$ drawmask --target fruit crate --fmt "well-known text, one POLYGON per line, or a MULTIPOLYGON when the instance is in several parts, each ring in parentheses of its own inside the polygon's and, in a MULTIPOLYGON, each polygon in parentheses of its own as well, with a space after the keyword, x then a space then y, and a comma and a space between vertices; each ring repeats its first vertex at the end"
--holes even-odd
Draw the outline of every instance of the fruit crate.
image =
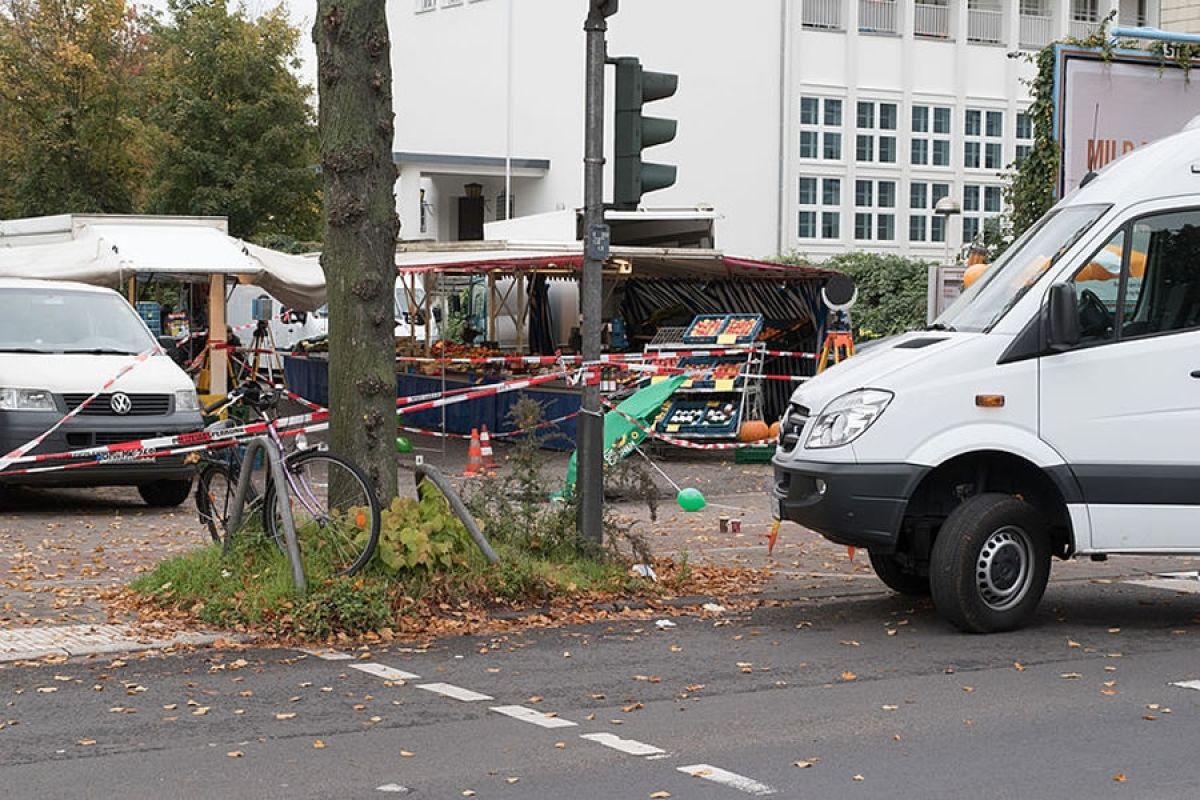
POLYGON ((757 337, 763 326, 763 316, 756 314, 730 314, 727 318, 718 335, 719 343, 723 343, 743 345, 752 343, 757 337))
POLYGON ((690 370, 712 370, 707 375, 689 379, 682 385, 681 390, 716 390, 719 381, 728 380, 732 381, 729 391, 741 390, 745 381, 746 358, 736 356, 698 356, 680 359, 679 368, 690 370))
POLYGON ((727 438, 737 434, 741 410, 739 404, 730 400, 677 400, 673 402, 666 413, 658 422, 656 428, 660 433, 696 438, 727 438))
POLYGON ((719 334, 727 322, 727 315, 706 314, 695 316, 692 321, 682 339, 685 344, 717 344, 719 334))

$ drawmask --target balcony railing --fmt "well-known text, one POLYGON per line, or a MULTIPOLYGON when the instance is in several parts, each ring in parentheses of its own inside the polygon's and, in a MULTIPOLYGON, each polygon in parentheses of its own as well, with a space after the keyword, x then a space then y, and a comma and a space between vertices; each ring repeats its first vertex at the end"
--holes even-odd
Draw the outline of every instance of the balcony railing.
POLYGON ((1040 49, 1046 46, 1056 38, 1054 34, 1054 18, 1049 16, 1037 16, 1021 14, 1020 19, 1019 44, 1021 48, 1040 49))
POLYGON ((1068 35, 1077 39, 1086 39, 1100 29, 1100 21, 1080 20, 1073 19, 1069 22, 1068 35))
POLYGON ((914 6, 914 35, 922 37, 946 39, 950 38, 950 7, 945 5, 916 2, 914 6))
POLYGON ((1004 41, 1004 12, 995 10, 975 9, 968 9, 968 41, 978 43, 999 44, 1004 41))
POLYGON ((843 30, 842 9, 842 0, 803 0, 802 9, 802 27, 811 29, 832 30, 843 30))
POLYGON ((859 0, 859 13, 858 26, 860 31, 866 32, 894 34, 898 33, 898 3, 894 0, 859 0))

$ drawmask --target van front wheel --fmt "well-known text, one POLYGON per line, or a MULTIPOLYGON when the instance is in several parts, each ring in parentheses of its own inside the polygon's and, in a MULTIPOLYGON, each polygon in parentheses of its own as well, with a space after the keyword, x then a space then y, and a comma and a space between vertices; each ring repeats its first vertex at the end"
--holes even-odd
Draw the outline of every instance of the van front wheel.
POLYGON ((1012 495, 989 493, 968 498, 951 513, 939 531, 931 553, 930 581, 932 597, 938 613, 965 632, 986 633, 1017 629, 1030 620, 1044 592, 1050 571, 1050 550, 1047 523, 1039 510, 1012 495))
POLYGON ((187 499, 191 491, 192 480, 164 480, 138 485, 138 491, 142 498, 149 506, 166 508, 180 505, 187 499))

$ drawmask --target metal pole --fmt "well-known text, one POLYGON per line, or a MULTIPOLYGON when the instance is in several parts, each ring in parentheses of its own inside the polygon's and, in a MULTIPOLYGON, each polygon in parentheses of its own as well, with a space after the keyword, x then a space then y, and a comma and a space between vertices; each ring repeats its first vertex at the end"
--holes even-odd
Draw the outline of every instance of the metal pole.
MULTIPOLYGON (((592 0, 584 27, 586 34, 586 85, 584 181, 585 233, 604 223, 603 194, 603 168, 604 78, 607 25, 601 8, 592 0)), ((603 422, 598 384, 585 381, 579 418, 577 447, 579 506, 577 523, 580 534, 585 538, 598 543, 602 542, 603 486, 603 422)), ((582 355, 584 362, 597 362, 600 355, 602 299, 602 262, 585 248, 580 293, 582 355)))
MULTIPOLYGON (((286 552, 291 566, 294 585, 299 593, 304 594, 306 590, 306 580, 300 555, 288 494, 289 490, 280 455, 270 440, 265 437, 255 437, 248 440, 238 481, 235 490, 233 506, 226 524, 225 553, 231 548, 233 537, 241 526, 246 502, 251 484, 254 460, 260 450, 265 453, 269 474, 268 479, 274 482, 281 519, 286 552)), ((269 508, 264 513, 272 513, 269 508)))

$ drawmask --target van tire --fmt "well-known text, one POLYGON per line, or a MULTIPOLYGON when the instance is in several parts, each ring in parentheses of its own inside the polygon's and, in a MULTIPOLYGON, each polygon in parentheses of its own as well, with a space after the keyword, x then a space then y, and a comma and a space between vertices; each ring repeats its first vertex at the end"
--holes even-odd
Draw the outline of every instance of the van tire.
POLYGON ((191 478, 184 480, 160 480, 137 486, 138 492, 147 505, 160 508, 175 507, 183 503, 190 496, 192 485, 191 478))
POLYGON ((869 560, 878 578, 891 589, 901 595, 919 597, 928 596, 931 590, 929 578, 903 568, 893 554, 879 553, 869 550, 869 560))
POLYGON ((1047 521, 1035 507, 1012 495, 989 493, 968 498, 951 513, 939 531, 931 553, 930 581, 932 598, 940 615, 962 631, 974 633, 988 633, 1017 629, 1028 622, 1039 604, 1048 580, 1051 556, 1047 521))

